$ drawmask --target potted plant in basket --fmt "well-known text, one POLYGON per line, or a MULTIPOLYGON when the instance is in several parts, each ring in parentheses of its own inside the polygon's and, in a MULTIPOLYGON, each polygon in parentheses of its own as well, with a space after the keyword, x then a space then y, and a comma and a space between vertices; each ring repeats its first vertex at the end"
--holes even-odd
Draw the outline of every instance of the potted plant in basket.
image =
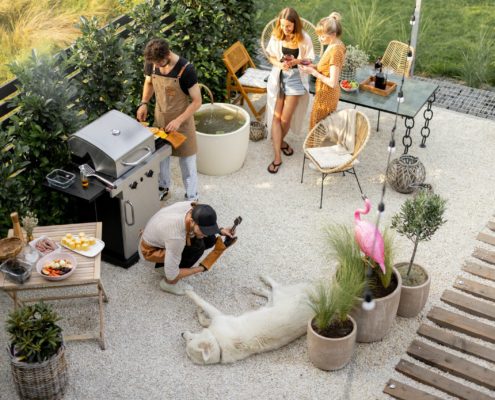
POLYGON ((9 352, 11 363, 11 370, 18 395, 23 399, 59 399, 63 396, 68 381, 67 368, 65 357, 65 349, 62 337, 62 329, 56 324, 60 319, 51 307, 41 302, 33 305, 26 305, 10 313, 6 325, 6 329, 10 336, 9 352))
POLYGON ((344 62, 340 76, 340 80, 356 81, 356 73, 359 68, 367 64, 369 60, 369 55, 357 46, 347 45, 346 48, 346 53, 344 62))
POLYGON ((421 190, 412 198, 407 200, 403 203, 399 212, 392 217, 392 228, 396 229, 398 233, 405 236, 413 242, 414 246, 411 258, 409 262, 399 263, 395 265, 402 277, 403 287, 398 312, 398 316, 409 317, 413 317, 419 314, 425 304, 429 293, 430 283, 430 277, 424 268, 414 262, 418 245, 420 241, 428 241, 442 224, 447 222, 442 218, 445 210, 446 200, 428 190, 421 190))
POLYGON ((350 314, 356 321, 358 327, 357 334, 357 342, 372 342, 380 340, 387 334, 395 319, 400 298, 401 284, 400 274, 393 267, 393 238, 388 230, 383 236, 383 254, 384 258, 383 267, 379 265, 369 257, 363 255, 355 233, 351 227, 343 225, 337 225, 329 229, 330 246, 341 267, 352 268, 359 272, 362 282, 366 285, 372 296, 374 307, 370 310, 366 310, 362 307, 363 295, 359 298, 358 304, 354 306, 350 314))
POLYGON ((364 283, 361 272, 347 264, 342 264, 330 284, 323 282, 318 283, 314 291, 309 297, 310 305, 316 315, 308 322, 307 333, 308 353, 310 359, 315 366, 324 370, 336 370, 345 366, 351 359, 354 349, 357 333, 357 326, 355 321, 349 314, 356 303, 364 288, 364 283))

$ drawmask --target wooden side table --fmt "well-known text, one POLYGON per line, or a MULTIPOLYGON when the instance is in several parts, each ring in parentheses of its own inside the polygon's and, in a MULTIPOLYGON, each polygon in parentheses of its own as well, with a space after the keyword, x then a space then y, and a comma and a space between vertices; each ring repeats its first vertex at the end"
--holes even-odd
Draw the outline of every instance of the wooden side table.
MULTIPOLYGON (((45 279, 34 269, 29 280, 22 284, 17 284, 7 280, 3 273, 0 273, 0 289, 4 290, 13 301, 15 309, 27 302, 74 299, 75 298, 97 297, 99 309, 99 332, 64 336, 65 341, 78 340, 98 339, 102 351, 105 349, 104 326, 104 317, 103 302, 109 302, 102 283, 100 271, 101 263, 101 253, 95 257, 90 258, 71 252, 77 258, 77 267, 73 274, 65 280, 57 281, 49 281, 45 279), (96 287, 97 291, 90 293, 83 289, 78 293, 63 295, 53 294, 53 289, 58 289, 72 287, 83 288, 89 286, 96 287), (20 294, 25 291, 39 291, 40 297, 21 298, 20 294)), ((84 232, 89 236, 101 239, 102 231, 102 222, 94 222, 90 223, 44 226, 35 228, 33 234, 34 238, 45 235, 59 244, 61 239, 67 232, 77 236, 79 232, 84 232)), ((9 231, 9 237, 13 232, 9 231)))

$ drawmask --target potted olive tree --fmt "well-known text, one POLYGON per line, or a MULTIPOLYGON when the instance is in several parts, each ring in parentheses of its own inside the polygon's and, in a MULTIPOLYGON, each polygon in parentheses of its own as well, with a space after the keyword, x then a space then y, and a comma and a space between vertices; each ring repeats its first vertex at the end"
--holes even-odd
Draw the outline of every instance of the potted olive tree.
POLYGON ((358 325, 356 342, 372 342, 380 340, 388 333, 395 320, 400 298, 401 284, 400 274, 393 267, 393 237, 387 230, 383 236, 384 248, 384 263, 383 270, 377 263, 361 253, 361 249, 357 241, 352 227, 343 225, 336 225, 329 229, 330 248, 337 259, 339 265, 348 268, 353 268, 360 273, 362 281, 367 287, 373 299, 373 309, 365 309, 361 306, 364 299, 363 292, 358 299, 358 304, 354 306, 350 314, 355 320, 358 325))
POLYGON ((356 303, 364 288, 364 284, 361 271, 351 267, 347 264, 342 264, 330 284, 326 282, 319 282, 309 297, 311 307, 316 315, 308 322, 307 333, 308 353, 310 359, 315 366, 324 370, 336 370, 345 366, 351 359, 354 349, 357 333, 357 326, 355 321, 349 314, 356 303))
POLYGON ((68 380, 67 367, 65 356, 65 349, 62 337, 62 329, 56 324, 60 319, 51 307, 41 302, 33 305, 26 305, 10 313, 5 327, 10 337, 9 353, 11 364, 11 370, 17 393, 21 399, 42 399, 46 400, 63 398, 68 380))
POLYGON ((409 317, 414 317, 423 309, 428 297, 430 285, 430 276, 424 268, 414 262, 419 242, 429 240, 442 224, 446 222, 443 218, 446 202, 447 201, 438 195, 426 190, 421 190, 414 197, 407 200, 403 203, 399 212, 392 217, 392 228, 396 229, 398 233, 405 236, 414 243, 412 255, 409 262, 399 263, 395 266, 402 276, 403 287, 398 312, 398 316, 409 317))

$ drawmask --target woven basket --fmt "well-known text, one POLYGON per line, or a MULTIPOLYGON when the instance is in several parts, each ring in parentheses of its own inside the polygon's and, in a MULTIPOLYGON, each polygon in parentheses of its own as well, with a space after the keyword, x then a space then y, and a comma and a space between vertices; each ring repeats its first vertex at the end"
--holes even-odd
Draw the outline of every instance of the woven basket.
POLYGON ((426 173, 424 165, 420 162, 418 158, 407 154, 399 157, 391 162, 387 169, 386 176, 388 183, 397 191, 401 193, 411 193, 421 187, 425 181, 426 173))
POLYGON ((265 124, 262 123, 257 121, 251 121, 250 124, 250 140, 254 141, 258 141, 266 138, 267 136, 267 130, 265 124))
POLYGON ((48 360, 41 363, 27 363, 18 361, 13 357, 11 352, 9 352, 11 357, 11 370, 17 393, 21 399, 30 400, 53 400, 62 399, 65 392, 68 381, 68 369, 65 357, 65 346, 62 344, 56 355, 48 360))
POLYGON ((6 259, 14 257, 20 253, 23 247, 23 242, 19 238, 15 237, 5 238, 0 240, 0 261, 6 260, 6 259))

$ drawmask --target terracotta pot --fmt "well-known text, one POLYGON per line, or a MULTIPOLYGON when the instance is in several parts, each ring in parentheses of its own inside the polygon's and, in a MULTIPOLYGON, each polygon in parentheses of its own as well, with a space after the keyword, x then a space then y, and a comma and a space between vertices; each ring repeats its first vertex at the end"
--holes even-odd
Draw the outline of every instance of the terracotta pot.
POLYGON ((354 307, 351 313, 356 322, 358 327, 357 332, 357 342, 375 342, 383 339, 392 326, 396 316, 400 300, 402 280, 399 272, 394 267, 393 272, 397 280, 397 286, 394 291, 385 297, 374 299, 375 303, 375 308, 369 311, 363 310, 361 306, 362 298, 359 304, 354 307))
POLYGON ((353 354, 356 340, 357 327, 356 322, 350 315, 349 318, 353 325, 353 329, 349 335, 341 338, 328 338, 320 335, 313 330, 312 325, 312 319, 308 321, 307 334, 308 354, 311 361, 317 368, 324 370, 337 370, 343 368, 350 361, 353 354))
MULTIPOLYGON (((410 286, 402 285, 399 307, 397 313, 398 316, 409 318, 417 316, 424 307, 428 298, 431 280, 429 275, 423 267, 417 264, 412 265, 422 269, 427 277, 426 281, 422 284, 418 286, 410 286)), ((399 263, 394 266, 396 268, 403 265, 408 265, 408 263, 399 263)))

